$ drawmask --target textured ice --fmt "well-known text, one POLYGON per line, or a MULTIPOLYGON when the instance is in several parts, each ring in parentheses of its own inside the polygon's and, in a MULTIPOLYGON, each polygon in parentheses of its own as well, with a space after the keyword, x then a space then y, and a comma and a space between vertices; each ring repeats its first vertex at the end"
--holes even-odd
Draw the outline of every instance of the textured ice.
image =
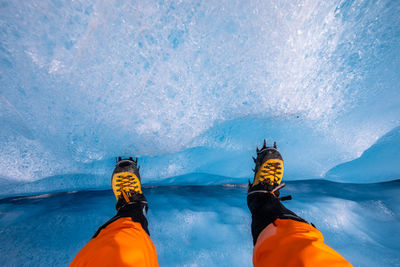
POLYGON ((86 189, 108 189, 115 156, 139 156, 144 185, 156 187, 145 190, 151 204, 149 213, 150 227, 162 266, 186 265, 211 266, 249 266, 251 262, 250 218, 245 203, 245 188, 221 186, 186 187, 182 185, 206 185, 244 183, 252 176, 252 155, 265 137, 269 143, 276 140, 285 160, 285 180, 315 179, 289 183, 288 189, 296 198, 287 205, 322 229, 328 243, 357 266, 399 266, 399 182, 365 185, 339 184, 314 180, 320 178, 357 183, 399 180, 400 74, 400 2, 388 0, 377 1, 271 0, 171 1, 157 0, 123 1, 1 0, 0 5, 0 197, 14 197, 0 201, 0 261, 4 266, 25 265, 65 265, 89 239, 98 226, 113 214, 113 197, 110 191, 80 191, 86 189), (157 187, 161 185, 173 185, 178 187, 157 187))
MULTIPOLYGON (((148 216, 151 236, 156 246, 160 266, 252 266, 252 241, 250 229, 251 217, 246 205, 246 186, 215 186, 181 187, 160 187, 148 188, 144 190, 150 204, 148 216)), ((309 221, 314 223, 319 230, 323 232, 326 243, 338 251, 355 266, 400 266, 399 228, 400 228, 399 207, 400 185, 399 181, 377 184, 342 184, 323 181, 290 181, 284 193, 293 194, 294 200, 284 203, 292 210, 309 221)), ((111 190, 74 192, 6 199, 0 201, 0 245, 1 249, 0 260, 4 266, 66 266, 92 236, 99 226, 114 214, 114 197, 111 190)))
MULTIPOLYGON (((323 177, 328 170, 341 163, 357 158, 381 136, 400 125, 399 69, 400 63, 400 21, 398 17, 400 6, 399 1, 317 1, 313 0, 291 1, 149 1, 25 1, 3 0, 0 5, 0 177, 6 181, 30 182, 47 178, 49 188, 61 185, 53 177, 80 174, 100 175, 104 181, 78 181, 84 188, 99 187, 107 183, 113 156, 134 155, 144 158, 143 166, 147 177, 156 184, 169 178, 196 172, 237 178, 250 176, 250 151, 265 137, 278 140, 288 164, 288 179, 323 177)), ((345 181, 357 181, 358 177, 346 176, 345 181)), ((76 181, 65 181, 65 190, 76 181)), ((183 180, 173 179, 178 185, 183 180)), ((380 180, 393 179, 382 176, 380 180)))
POLYGON ((375 182, 381 180, 383 176, 387 179, 393 178, 394 179, 400 177, 400 126, 399 126, 383 136, 372 146, 363 153, 360 158, 339 165, 330 170, 326 175, 327 178, 343 181, 350 180, 352 179, 358 182, 375 182))

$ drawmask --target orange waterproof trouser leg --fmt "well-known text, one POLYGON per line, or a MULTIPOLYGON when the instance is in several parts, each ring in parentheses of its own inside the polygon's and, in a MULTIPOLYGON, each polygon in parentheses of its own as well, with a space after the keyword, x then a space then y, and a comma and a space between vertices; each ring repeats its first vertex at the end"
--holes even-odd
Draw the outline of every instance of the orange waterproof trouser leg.
POLYGON ((253 266, 321 266, 325 267, 336 266, 353 266, 344 259, 341 255, 324 243, 323 234, 314 227, 306 223, 288 219, 277 219, 265 228, 258 237, 256 244, 253 251, 253 266))
POLYGON ((98 235, 92 239, 78 254, 73 261, 70 266, 148 266, 158 266, 156 251, 156 249, 148 234, 143 229, 140 223, 132 221, 131 217, 124 217, 118 219, 110 224, 100 231, 98 235))
POLYGON ((334 266, 352 266, 341 255, 324 243, 323 235, 314 227, 309 224, 303 219, 285 207, 275 195, 265 190, 253 190, 248 193, 247 200, 248 206, 252 214, 252 233, 255 246, 253 252, 253 262, 254 266, 321 266, 325 267, 334 266))

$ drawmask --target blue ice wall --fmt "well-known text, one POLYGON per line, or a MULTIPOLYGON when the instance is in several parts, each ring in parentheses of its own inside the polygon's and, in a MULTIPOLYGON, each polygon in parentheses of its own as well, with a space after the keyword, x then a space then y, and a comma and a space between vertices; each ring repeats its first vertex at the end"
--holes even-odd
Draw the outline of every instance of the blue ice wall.
POLYGON ((372 146, 363 153, 360 158, 336 166, 329 171, 326 175, 327 178, 343 181, 349 180, 353 178, 356 182, 374 182, 382 180, 382 177, 396 179, 400 176, 400 126, 399 126, 383 136, 372 146))
MULTIPOLYGON (((194 184, 243 181, 251 175, 251 155, 264 138, 277 141, 285 160, 286 180, 323 177, 327 171, 339 164, 357 158, 383 135, 400 125, 400 19, 400 3, 396 1, 317 1, 313 0, 293 1, 86 1, 27 1, 1 0, 0 8, 0 183, 10 189, 14 183, 28 183, 23 190, 29 193, 35 186, 44 190, 75 188, 98 188, 108 184, 114 156, 131 155, 142 157, 142 175, 151 184, 181 184, 188 181, 185 177, 192 173, 213 175, 217 181, 210 181, 200 175, 191 176, 194 184)), ((335 171, 332 179, 356 182, 371 181, 358 176, 335 171)), ((382 181, 400 177, 382 174, 373 179, 382 181)), ((387 163, 398 172, 399 156, 387 163)), ((387 147, 378 152, 385 154, 387 147)))

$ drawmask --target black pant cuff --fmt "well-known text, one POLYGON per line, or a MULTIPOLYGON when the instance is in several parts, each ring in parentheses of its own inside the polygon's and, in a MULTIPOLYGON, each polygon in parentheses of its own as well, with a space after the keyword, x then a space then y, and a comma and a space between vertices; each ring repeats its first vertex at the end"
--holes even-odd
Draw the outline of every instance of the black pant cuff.
POLYGON ((260 234, 269 224, 274 222, 277 218, 284 219, 289 219, 308 223, 296 214, 284 206, 277 197, 270 193, 261 193, 255 193, 248 195, 247 200, 248 206, 252 214, 252 223, 251 227, 254 246, 257 241, 257 239, 260 234))
POLYGON ((148 223, 147 219, 145 215, 148 209, 147 204, 141 203, 130 203, 132 204, 127 204, 123 206, 118 210, 117 214, 99 228, 96 232, 92 238, 95 238, 99 234, 101 230, 105 228, 112 223, 121 218, 126 218, 128 217, 132 219, 132 221, 140 223, 142 227, 149 236, 150 236, 150 234, 148 228, 148 223))

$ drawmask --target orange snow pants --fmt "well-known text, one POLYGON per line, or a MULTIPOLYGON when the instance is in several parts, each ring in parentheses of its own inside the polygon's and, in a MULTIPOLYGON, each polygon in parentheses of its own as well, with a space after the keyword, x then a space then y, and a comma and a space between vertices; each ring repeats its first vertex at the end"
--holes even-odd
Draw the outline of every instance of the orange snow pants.
MULTIPOLYGON (((253 251, 253 266, 321 266, 325 267, 334 266, 352 266, 340 254, 325 244, 322 234, 317 229, 306 223, 288 219, 277 219, 263 230, 259 236, 253 251)), ((134 222, 129 218, 120 218, 106 227, 82 249, 72 262, 70 266, 158 266, 156 251, 155 247, 147 233, 143 229, 140 223, 134 222)))
MULTIPOLYGON (((284 206, 275 195, 261 191, 247 194, 248 205, 252 215, 252 233, 255 246, 253 252, 253 266, 321 266, 325 267, 334 266, 352 266, 341 255, 325 244, 322 233, 284 206)), ((158 266, 156 251, 155 247, 149 236, 148 225, 144 212, 148 205, 139 204, 121 206, 116 215, 101 227, 99 229, 89 243, 80 251, 71 264, 73 266, 158 266)))
POLYGON ((353 266, 344 259, 341 255, 324 243, 324 238, 320 231, 307 223, 289 219, 276 219, 273 223, 269 224, 259 235, 253 251, 253 263, 255 267, 262 266, 321 266, 325 267, 336 266, 353 266))
POLYGON ((158 266, 156 251, 155 247, 149 236, 145 231, 140 223, 132 221, 132 219, 128 217, 123 217, 113 222, 99 232, 99 234, 90 241, 78 254, 73 261, 70 266, 139 266, 158 266))

